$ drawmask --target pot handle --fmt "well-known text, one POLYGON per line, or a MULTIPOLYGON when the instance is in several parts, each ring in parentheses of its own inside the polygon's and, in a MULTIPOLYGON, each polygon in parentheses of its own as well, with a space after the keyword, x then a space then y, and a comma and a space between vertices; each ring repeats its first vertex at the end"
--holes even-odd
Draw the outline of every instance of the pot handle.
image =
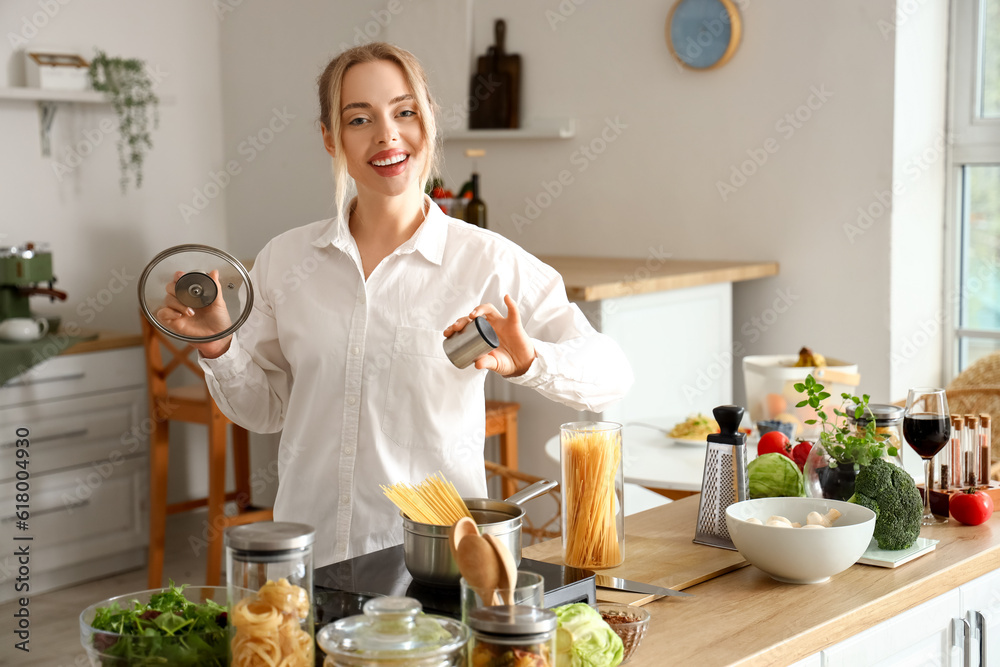
POLYGON ((516 505, 521 505, 521 504, 544 494, 558 486, 558 482, 554 480, 549 480, 543 479, 532 484, 510 496, 506 501, 516 505))

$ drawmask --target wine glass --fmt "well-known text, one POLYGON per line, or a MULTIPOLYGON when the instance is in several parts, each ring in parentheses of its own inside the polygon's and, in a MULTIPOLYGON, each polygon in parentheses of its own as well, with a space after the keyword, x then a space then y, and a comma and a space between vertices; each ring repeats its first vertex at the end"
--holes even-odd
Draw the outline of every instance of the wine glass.
POLYGON ((909 390, 904 414, 903 427, 904 437, 914 451, 924 460, 924 509, 921 525, 928 526, 947 523, 947 517, 938 517, 932 514, 930 507, 931 471, 931 463, 933 458, 949 441, 951 429, 945 389, 919 388, 909 390))

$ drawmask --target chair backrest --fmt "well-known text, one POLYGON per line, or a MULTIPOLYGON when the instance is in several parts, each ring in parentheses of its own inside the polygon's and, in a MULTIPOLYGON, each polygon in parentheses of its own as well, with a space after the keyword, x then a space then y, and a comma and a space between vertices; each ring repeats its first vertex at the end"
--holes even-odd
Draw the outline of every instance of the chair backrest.
MULTIPOLYGON (((543 498, 548 498, 550 503, 554 505, 554 511, 541 523, 532 520, 528 514, 524 516, 522 527, 522 544, 529 545, 561 536, 561 497, 560 488, 556 487, 547 493, 543 498)), ((518 490, 543 478, 506 467, 491 461, 485 461, 487 482, 493 479, 508 480, 515 480, 518 485, 518 490)), ((537 499, 541 502, 542 498, 537 499)))
POLYGON ((162 333, 147 320, 144 316, 140 315, 146 363, 148 389, 152 400, 165 400, 167 396, 167 379, 175 371, 182 367, 187 368, 203 380, 204 372, 196 362, 190 358, 191 353, 196 351, 192 346, 178 343, 162 333), (164 351, 168 355, 165 359, 164 351))

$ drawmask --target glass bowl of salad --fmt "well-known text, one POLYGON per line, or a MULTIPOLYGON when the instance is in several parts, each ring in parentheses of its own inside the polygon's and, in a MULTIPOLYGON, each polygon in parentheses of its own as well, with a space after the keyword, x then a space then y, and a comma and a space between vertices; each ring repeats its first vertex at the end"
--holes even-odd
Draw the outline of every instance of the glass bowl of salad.
POLYGON ((89 606, 80 615, 81 642, 93 667, 136 665, 170 665, 174 667, 226 667, 229 663, 227 591, 225 586, 173 586, 149 590, 113 597, 89 606))

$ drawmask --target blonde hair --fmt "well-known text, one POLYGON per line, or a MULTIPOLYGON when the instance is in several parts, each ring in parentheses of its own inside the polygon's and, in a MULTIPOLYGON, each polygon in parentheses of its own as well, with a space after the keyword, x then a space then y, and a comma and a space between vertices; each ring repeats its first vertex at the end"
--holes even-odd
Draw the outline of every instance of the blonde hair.
POLYGON ((436 106, 430 93, 425 72, 416 57, 404 49, 382 42, 374 42, 347 49, 328 63, 318 81, 320 108, 320 122, 333 137, 335 151, 332 166, 335 188, 335 197, 338 214, 342 214, 351 184, 341 138, 341 117, 339 111, 342 105, 342 86, 347 71, 355 65, 369 62, 388 61, 399 66, 415 99, 420 124, 424 134, 426 159, 420 174, 420 189, 424 189, 429 178, 435 169, 439 153, 436 118, 436 106))

